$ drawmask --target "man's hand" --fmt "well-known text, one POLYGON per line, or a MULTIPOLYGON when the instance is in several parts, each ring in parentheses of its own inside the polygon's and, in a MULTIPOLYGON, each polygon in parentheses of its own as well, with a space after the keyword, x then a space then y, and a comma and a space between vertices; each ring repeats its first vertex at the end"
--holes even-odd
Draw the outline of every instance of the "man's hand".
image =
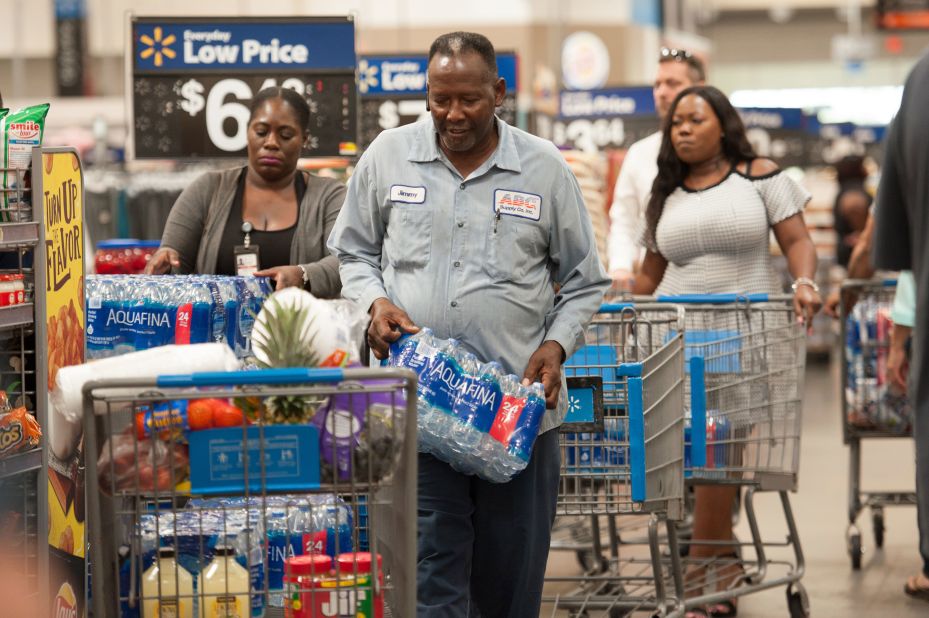
POLYGON ((888 354, 885 375, 889 383, 899 388, 902 393, 907 393, 907 378, 909 370, 909 359, 906 352, 906 343, 913 331, 910 327, 895 323, 891 328, 888 354))
POLYGON ((299 266, 289 265, 287 266, 282 266, 261 270, 253 274, 257 277, 269 277, 275 281, 275 290, 281 290, 288 287, 294 287, 303 288, 304 286, 302 269, 299 266))
POLYGON ((421 329, 412 322, 407 313, 385 298, 379 298, 372 303, 369 312, 372 318, 367 335, 368 343, 378 360, 383 360, 389 356, 389 345, 401 337, 403 333, 417 333, 421 329))
POLYGON ((544 342, 531 356, 523 377, 523 384, 527 386, 534 382, 541 382, 544 386, 546 402, 546 408, 551 409, 555 408, 558 401, 561 385, 561 368, 565 358, 565 352, 560 344, 551 340, 544 342))
POLYGON ((825 314, 835 319, 839 319, 839 308, 841 297, 840 289, 832 289, 830 292, 825 301, 823 309, 825 314))
POLYGON ((161 247, 154 253, 146 264, 143 274, 150 275, 156 275, 169 274, 174 269, 180 268, 180 261, 178 252, 172 248, 166 247, 161 247))
POLYGON ((901 393, 907 393, 907 376, 909 369, 909 361, 906 354, 905 349, 892 346, 889 351, 887 359, 886 373, 886 377, 889 383, 899 388, 901 393))

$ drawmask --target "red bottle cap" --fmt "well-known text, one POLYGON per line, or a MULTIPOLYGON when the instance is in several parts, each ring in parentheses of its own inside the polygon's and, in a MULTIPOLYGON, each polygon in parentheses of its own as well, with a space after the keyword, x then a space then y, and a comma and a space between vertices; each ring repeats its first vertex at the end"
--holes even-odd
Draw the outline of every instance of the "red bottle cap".
MULTIPOLYGON (((358 573, 370 573, 372 564, 372 554, 368 552, 349 553, 342 553, 336 558, 340 573, 352 573, 356 572, 356 567, 358 573)), ((382 558, 378 553, 377 558, 378 570, 380 573, 382 566, 382 558)))
POLYGON ((329 572, 332 567, 332 559, 327 555, 303 555, 291 557, 285 560, 285 574, 296 577, 305 575, 322 574, 329 572))

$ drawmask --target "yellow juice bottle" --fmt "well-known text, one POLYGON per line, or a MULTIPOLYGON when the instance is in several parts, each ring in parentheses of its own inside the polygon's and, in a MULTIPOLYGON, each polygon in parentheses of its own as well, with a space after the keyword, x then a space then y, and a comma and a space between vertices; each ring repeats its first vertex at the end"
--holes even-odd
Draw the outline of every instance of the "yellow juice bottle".
POLYGON ((187 570, 177 564, 174 547, 163 547, 158 550, 157 560, 143 575, 142 586, 143 600, 143 618, 193 618, 193 577, 187 570))
POLYGON ((206 568, 199 574, 200 618, 251 618, 250 588, 250 572, 237 562, 235 548, 218 544, 214 550, 214 558, 206 568))

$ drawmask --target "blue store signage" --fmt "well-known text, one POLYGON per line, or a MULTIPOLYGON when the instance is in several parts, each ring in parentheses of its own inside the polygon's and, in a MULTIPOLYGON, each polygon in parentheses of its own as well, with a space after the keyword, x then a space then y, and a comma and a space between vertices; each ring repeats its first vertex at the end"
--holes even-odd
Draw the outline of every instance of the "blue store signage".
POLYGON ((738 111, 746 128, 761 128, 771 130, 801 130, 805 128, 807 119, 802 109, 796 108, 739 108, 738 111))
MULTIPOLYGON (((359 91, 363 97, 376 96, 413 95, 426 96, 426 74, 428 63, 428 57, 424 55, 396 56, 376 56, 362 56, 358 65, 359 82, 359 91)), ((518 74, 517 57, 515 53, 502 52, 497 54, 498 74, 505 79, 508 93, 516 93, 518 74)))
POLYGON ((180 18, 148 19, 138 18, 133 25, 135 71, 154 72, 172 72, 244 70, 249 71, 293 71, 351 69, 355 68, 354 24, 342 18, 328 23, 321 18, 253 19, 246 21, 180 18))
POLYGON ((131 114, 132 138, 129 149, 131 157, 156 159, 245 157, 250 100, 262 89, 273 87, 291 88, 305 98, 311 109, 310 135, 302 154, 306 156, 355 156, 358 152, 358 101, 356 83, 355 29, 352 17, 244 18, 135 17, 131 22, 132 41, 125 53, 132 68, 132 80, 127 85, 131 114))
POLYGON ((562 91, 560 98, 560 117, 564 119, 606 116, 613 117, 617 116, 654 115, 656 112, 654 104, 653 91, 649 85, 640 87, 615 88, 580 91, 562 91))

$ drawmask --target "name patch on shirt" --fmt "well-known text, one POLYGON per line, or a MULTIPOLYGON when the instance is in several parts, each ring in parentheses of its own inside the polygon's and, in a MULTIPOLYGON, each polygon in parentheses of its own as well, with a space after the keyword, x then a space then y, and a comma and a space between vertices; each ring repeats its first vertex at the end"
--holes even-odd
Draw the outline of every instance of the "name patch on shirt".
POLYGON ((539 222, 541 213, 542 197, 534 194, 502 189, 498 189, 494 191, 494 212, 503 215, 515 216, 539 222))
POLYGON ((426 195, 426 188, 400 185, 392 185, 390 189, 390 201, 397 202, 415 204, 420 204, 424 203, 426 195))

